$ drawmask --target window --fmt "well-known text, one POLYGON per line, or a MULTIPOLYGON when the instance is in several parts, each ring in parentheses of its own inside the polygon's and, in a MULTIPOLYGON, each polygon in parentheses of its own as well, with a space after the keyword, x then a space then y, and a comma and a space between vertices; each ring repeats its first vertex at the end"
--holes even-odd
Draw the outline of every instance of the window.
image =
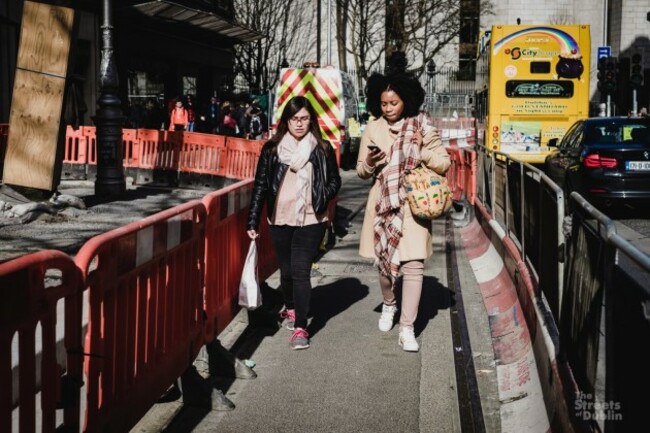
POLYGON ((183 76, 182 79, 182 89, 183 95, 196 95, 196 77, 188 76, 183 76))
POLYGON ((127 77, 128 96, 130 104, 140 100, 140 101, 151 98, 162 99, 162 95, 164 95, 164 84, 161 76, 157 74, 138 70, 129 70, 127 77))
POLYGON ((506 96, 513 98, 529 98, 533 97, 548 98, 572 98, 574 91, 574 87, 573 82, 569 81, 539 80, 511 80, 506 82, 506 96))

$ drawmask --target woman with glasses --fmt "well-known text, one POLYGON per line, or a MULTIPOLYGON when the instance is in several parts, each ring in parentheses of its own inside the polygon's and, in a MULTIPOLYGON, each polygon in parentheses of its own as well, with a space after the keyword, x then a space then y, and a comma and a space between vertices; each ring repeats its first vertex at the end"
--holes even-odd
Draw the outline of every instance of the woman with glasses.
POLYGON ((379 270, 379 281, 383 298, 382 311, 378 325, 380 331, 388 332, 393 328, 394 317, 398 309, 394 290, 398 275, 402 274, 402 296, 398 343, 407 352, 417 352, 419 348, 413 326, 417 315, 423 283, 424 260, 432 255, 431 221, 417 219, 411 214, 402 182, 405 171, 416 166, 421 162, 443 176, 450 166, 450 160, 431 118, 425 113, 420 112, 420 107, 424 101, 425 91, 416 79, 406 74, 383 75, 374 73, 367 81, 367 107, 376 119, 368 123, 361 138, 360 149, 356 167, 358 176, 364 179, 374 179, 368 198, 360 239, 360 256, 375 259, 379 270))
POLYGON ((254 187, 247 227, 247 233, 252 240, 257 238, 262 209, 266 203, 271 239, 280 264, 281 288, 285 303, 283 314, 285 326, 293 332, 290 338, 290 347, 294 349, 305 349, 309 347, 309 335, 306 328, 312 289, 310 280, 311 266, 319 251, 319 246, 326 230, 328 202, 339 192, 341 181, 334 151, 329 142, 323 140, 315 111, 306 97, 297 96, 290 100, 284 108, 275 134, 262 148, 255 175, 254 187))

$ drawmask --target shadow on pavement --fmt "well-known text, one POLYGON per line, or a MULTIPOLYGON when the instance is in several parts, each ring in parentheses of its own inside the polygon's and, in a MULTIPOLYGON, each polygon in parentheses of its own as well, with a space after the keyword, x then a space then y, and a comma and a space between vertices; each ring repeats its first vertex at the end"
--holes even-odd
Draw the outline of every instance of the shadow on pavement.
POLYGON ((312 320, 308 327, 308 331, 311 336, 315 335, 326 325, 328 321, 368 295, 369 291, 368 287, 355 278, 342 278, 332 283, 315 287, 312 292, 311 309, 311 314, 312 320))

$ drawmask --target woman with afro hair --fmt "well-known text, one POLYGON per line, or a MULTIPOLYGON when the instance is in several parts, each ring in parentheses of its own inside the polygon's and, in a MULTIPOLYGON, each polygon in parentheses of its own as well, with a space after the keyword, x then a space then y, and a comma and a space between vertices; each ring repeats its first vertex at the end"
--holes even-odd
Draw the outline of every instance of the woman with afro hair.
POLYGON ((443 176, 450 166, 450 159, 430 116, 420 111, 420 107, 424 101, 425 92, 417 79, 405 73, 385 75, 375 73, 369 77, 366 89, 368 109, 376 119, 368 123, 361 138, 359 155, 356 167, 358 176, 363 179, 372 179, 373 184, 369 192, 361 234, 359 255, 374 259, 379 271, 379 281, 383 298, 382 311, 378 325, 380 331, 389 332, 393 327, 395 314, 398 310, 394 291, 397 278, 402 273, 402 299, 400 309, 398 344, 407 352, 416 352, 420 349, 413 328, 421 296, 424 268, 424 260, 432 255, 431 221, 415 218, 411 213, 402 183, 404 172, 413 168, 421 162, 443 176))

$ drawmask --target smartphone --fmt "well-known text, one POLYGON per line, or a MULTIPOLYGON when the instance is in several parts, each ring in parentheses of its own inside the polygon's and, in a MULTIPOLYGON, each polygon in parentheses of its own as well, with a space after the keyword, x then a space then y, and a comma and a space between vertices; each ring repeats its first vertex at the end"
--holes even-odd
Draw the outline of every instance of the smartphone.
POLYGON ((366 147, 372 152, 379 152, 380 150, 379 146, 373 143, 371 143, 366 147))

